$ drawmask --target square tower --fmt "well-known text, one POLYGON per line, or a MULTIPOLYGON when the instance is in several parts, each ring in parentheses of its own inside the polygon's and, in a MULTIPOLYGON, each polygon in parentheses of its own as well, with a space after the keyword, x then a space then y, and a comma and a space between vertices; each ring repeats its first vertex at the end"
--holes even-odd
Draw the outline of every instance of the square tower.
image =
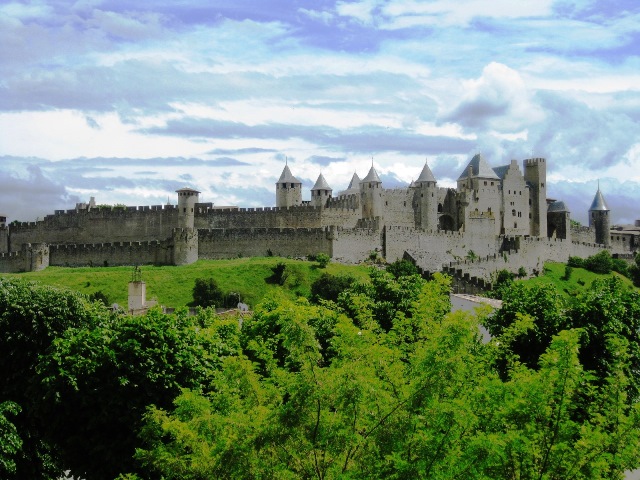
POLYGON ((547 213, 546 190, 546 160, 543 158, 533 158, 524 160, 523 165, 525 179, 529 187, 530 219, 530 235, 547 238, 547 213))

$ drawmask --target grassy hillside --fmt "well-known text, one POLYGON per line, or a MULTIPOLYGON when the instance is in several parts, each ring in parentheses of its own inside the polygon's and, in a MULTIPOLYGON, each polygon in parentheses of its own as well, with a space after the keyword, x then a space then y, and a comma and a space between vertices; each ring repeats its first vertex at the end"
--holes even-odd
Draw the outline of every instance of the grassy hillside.
POLYGON ((601 274, 597 274, 581 268, 573 268, 570 278, 567 280, 564 279, 565 271, 565 263, 547 262, 544 268, 544 275, 524 281, 536 284, 551 284, 555 286, 558 292, 567 297, 572 297, 589 287, 595 279, 616 276, 622 279, 623 282, 631 288, 635 288, 631 280, 614 272, 605 275, 601 274))
MULTIPOLYGON (((192 290, 196 278, 206 278, 213 277, 224 292, 239 292, 243 301, 253 307, 267 296, 282 295, 292 298, 308 295, 311 283, 323 273, 338 274, 350 274, 359 278, 366 278, 368 270, 367 266, 350 266, 331 263, 324 269, 319 269, 314 262, 293 260, 276 257, 244 258, 226 260, 201 260, 191 265, 183 266, 141 266, 142 280, 146 282, 147 292, 147 299, 156 298, 161 305, 172 307, 184 306, 192 301, 192 290), (271 268, 279 262, 285 262, 289 275, 283 287, 266 281, 272 274, 271 268)), ((50 267, 42 271, 18 274, 0 274, 4 276, 14 276, 37 281, 46 284, 66 287, 86 294, 101 291, 113 302, 126 306, 128 283, 132 279, 133 267, 91 267, 77 268, 50 267)))

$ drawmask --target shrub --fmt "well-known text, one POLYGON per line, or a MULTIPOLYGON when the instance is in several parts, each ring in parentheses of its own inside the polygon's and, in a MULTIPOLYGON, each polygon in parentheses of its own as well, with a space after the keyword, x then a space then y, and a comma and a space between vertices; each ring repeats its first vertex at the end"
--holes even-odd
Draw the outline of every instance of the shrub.
POLYGON ((572 267, 575 268, 585 268, 585 260, 579 257, 575 256, 570 256, 568 260, 567 265, 572 267))
POLYGON ((193 305, 202 307, 204 308, 214 306, 222 306, 224 301, 224 294, 213 278, 203 279, 205 278, 196 278, 193 290, 193 305))
POLYGON ((339 294, 350 287, 356 279, 349 275, 332 275, 324 272, 319 278, 312 283, 311 288, 311 297, 312 301, 317 302, 322 299, 325 300, 337 301, 339 294))
POLYGON ((272 275, 266 279, 268 283, 274 283, 280 285, 284 285, 290 273, 287 270, 287 265, 283 262, 279 262, 273 267, 271 267, 272 275))
POLYGON ((612 271, 613 265, 612 258, 610 254, 606 249, 590 257, 589 256, 585 262, 585 268, 595 273, 603 274, 607 274, 612 271))
POLYGON ((567 264, 565 267, 565 270, 562 280, 566 281, 570 280, 573 270, 573 268, 571 265, 567 264))
POLYGON ((330 263, 331 259, 329 255, 325 253, 320 253, 315 256, 315 260, 317 263, 319 268, 326 268, 326 266, 330 263))
POLYGON ((396 278, 401 278, 399 277, 419 274, 417 267, 411 262, 407 260, 403 259, 399 259, 394 262, 390 264, 385 268, 390 273, 396 278))

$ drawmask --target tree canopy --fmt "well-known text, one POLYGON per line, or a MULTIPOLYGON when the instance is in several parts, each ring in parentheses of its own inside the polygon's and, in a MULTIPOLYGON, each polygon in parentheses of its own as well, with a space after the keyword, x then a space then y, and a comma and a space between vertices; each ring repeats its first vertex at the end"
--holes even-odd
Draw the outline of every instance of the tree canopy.
POLYGON ((528 287, 518 282, 503 286, 503 308, 495 313, 450 312, 449 278, 437 274, 428 282, 413 274, 397 275, 373 268, 368 282, 349 280, 332 300, 268 298, 248 318, 218 317, 212 309, 199 309, 195 317, 183 310, 168 316, 156 308, 140 318, 114 313, 80 295, 18 281, 0 281, 0 318, 5 334, 0 340, 3 377, 0 394, 0 475, 7 478, 59 478, 63 469, 83 478, 172 479, 236 478, 337 478, 600 479, 621 478, 622 471, 639 467, 640 411, 638 400, 640 301, 637 294, 614 280, 594 282, 590 290, 570 304, 563 301, 551 287, 528 287), (487 343, 480 340, 479 321, 488 326, 493 336, 487 343))

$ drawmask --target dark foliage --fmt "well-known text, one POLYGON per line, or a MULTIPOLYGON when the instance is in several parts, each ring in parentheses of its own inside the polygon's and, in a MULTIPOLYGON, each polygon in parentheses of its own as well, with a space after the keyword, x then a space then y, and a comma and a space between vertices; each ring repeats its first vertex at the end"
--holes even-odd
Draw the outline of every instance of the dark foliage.
POLYGON ((354 277, 347 275, 332 275, 324 272, 320 277, 313 282, 311 286, 311 299, 316 303, 323 300, 337 301, 339 294, 351 286, 355 281, 354 277))
POLYGON ((193 290, 193 305, 205 308, 208 307, 219 307, 223 306, 225 294, 219 287, 214 279, 210 277, 209 279, 200 278, 196 279, 193 290))
POLYGON ((417 267, 411 262, 407 260, 403 259, 398 259, 386 267, 386 270, 390 273, 396 278, 403 276, 415 275, 419 274, 417 267))

